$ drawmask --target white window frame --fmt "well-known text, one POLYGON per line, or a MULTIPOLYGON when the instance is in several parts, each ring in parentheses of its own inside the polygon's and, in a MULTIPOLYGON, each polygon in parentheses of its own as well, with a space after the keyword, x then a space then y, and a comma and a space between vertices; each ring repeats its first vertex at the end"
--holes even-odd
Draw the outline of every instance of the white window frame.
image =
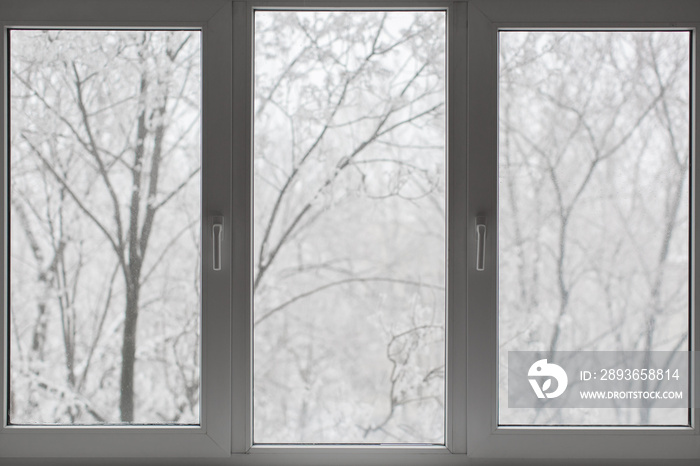
MULTIPOLYGON (((0 463, 5 463, 7 457, 154 457, 166 455, 184 457, 230 456, 231 429, 230 414, 230 295, 231 271, 227 261, 217 273, 212 270, 213 254, 202 254, 202 344, 200 425, 163 427, 151 426, 68 427, 40 426, 8 426, 8 385, 9 341, 7 328, 9 299, 6 252, 9 227, 6 216, 7 164, 9 145, 7 88, 9 75, 7 39, 11 28, 60 28, 151 29, 178 28, 202 30, 202 179, 207 181, 202 186, 202 251, 212 251, 211 217, 217 213, 224 216, 224 238, 230 238, 230 193, 220 187, 231 186, 231 124, 232 116, 231 93, 231 3, 226 1, 166 0, 130 0, 121 2, 80 0, 55 1, 47 0, 33 0, 25 2, 0 2, 0 58, 4 79, 1 98, 0 126, 3 132, 3 163, 0 202, 3 209, 2 247, 3 319, 3 330, 0 334, 0 371, 2 375, 2 419, 0 423, 0 463)), ((224 241, 222 255, 229 252, 229 245, 224 241)))
MULTIPOLYGON (((686 459, 697 465, 700 460, 700 418, 695 407, 700 391, 695 379, 692 383, 690 427, 632 427, 628 428, 568 427, 516 427, 498 425, 498 280, 497 265, 498 188, 498 31, 513 29, 601 29, 675 29, 691 31, 691 160, 697 160, 698 110, 695 101, 698 78, 696 66, 698 27, 700 23, 700 2, 640 0, 582 1, 572 0, 473 0, 469 6, 469 117, 468 220, 472 226, 477 213, 487 216, 486 273, 469 266, 468 289, 469 324, 467 333, 468 401, 468 454, 476 458, 551 458, 561 460, 604 458, 614 465, 620 459, 648 460, 650 464, 658 464, 661 459, 686 459)), ((695 264, 697 203, 692 200, 691 251, 691 294, 690 350, 698 350, 696 289, 698 284, 695 264)), ((698 168, 693 162, 691 199, 696 199, 698 168)), ((474 227, 469 230, 469 244, 476 244, 474 227)), ((475 261, 475 247, 468 250, 470 265, 475 261)))
MULTIPOLYGON (((523 428, 498 426, 497 281, 497 250, 497 69, 497 36, 499 28, 681 28, 693 31, 693 97, 696 89, 696 31, 700 22, 700 2, 689 0, 287 0, 260 1, 226 0, 26 0, 14 2, 0 0, 0 62, 3 68, 0 122, 3 134, 3 161, 8 160, 7 101, 7 30, 14 27, 197 28, 203 33, 203 198, 202 203, 203 279, 201 427, 7 427, 7 330, 0 331, 0 371, 3 379, 2 418, 0 425, 0 465, 12 464, 12 458, 23 458, 22 464, 95 464, 89 457, 130 457, 129 464, 162 464, 164 457, 188 457, 187 464, 403 464, 487 464, 491 465, 532 464, 531 459, 550 458, 562 465, 596 457, 614 465, 627 458, 647 459, 647 464, 658 464, 659 459, 679 459, 681 464, 697 464, 700 454, 700 419, 694 408, 690 428, 523 428), (448 12, 448 262, 446 416, 445 446, 253 446, 252 430, 252 297, 251 293, 252 247, 252 106, 253 14, 256 9, 440 9, 448 12), (225 216, 222 271, 213 273, 211 266, 211 215, 225 216), (486 272, 475 271, 475 215, 487 215, 486 272)), ((8 224, 4 219, 0 235, 0 263, 6 264, 8 224)), ((8 323, 6 265, 0 269, 3 286, 3 328, 8 323)), ((695 160, 695 136, 700 114, 692 100, 692 156, 695 160)), ((0 201, 5 219, 7 176, 4 161, 0 201)), ((693 202, 692 268, 694 272, 697 206, 693 202)), ((692 350, 699 346, 695 316, 691 323, 692 350)), ((694 163, 692 193, 694 200, 698 167, 694 163)), ((695 310, 696 275, 693 271, 692 306, 695 310)), ((693 408, 700 391, 694 382, 693 408)))
MULTIPOLYGON (((463 362, 467 344, 463 337, 466 326, 466 230, 463 224, 463 213, 466 206, 466 188, 463 175, 451 177, 448 173, 448 201, 447 250, 451 252, 447 261, 447 269, 446 364, 446 405, 452 407, 445 412, 445 445, 392 445, 284 446, 255 445, 252 436, 252 380, 246 380, 245 391, 234 391, 233 412, 245 412, 247 416, 245 426, 234 421, 232 444, 235 452, 247 454, 264 464, 283 464, 291 458, 302 463, 335 464, 339 458, 347 457, 351 461, 360 461, 396 464, 422 464, 428 454, 443 460, 466 454, 466 368, 463 362)), ((457 83, 466 83, 466 1, 422 0, 309 0, 259 0, 255 1, 234 1, 234 31, 246 28, 245 38, 237 43, 234 36, 234 94, 242 96, 240 115, 252 115, 253 38, 254 13, 259 10, 432 10, 445 11, 447 18, 447 148, 446 159, 450 173, 463 173, 466 169, 466 87, 457 83)), ((234 333, 233 342, 245 357, 240 366, 234 365, 234 372, 252 373, 251 335, 252 323, 252 297, 250 293, 252 262, 250 247, 252 226, 252 185, 249 177, 241 178, 234 185, 234 217, 246 220, 245 229, 234 242, 234 250, 240 250, 247 260, 234 261, 234 277, 240 277, 241 288, 233 293, 234 309, 245 309, 246 312, 235 315, 234 333)), ((233 138, 241 143, 240 156, 234 151, 234 172, 251 173, 252 137, 233 138)), ((242 136, 252 135, 252 118, 246 118, 239 127, 242 136)))

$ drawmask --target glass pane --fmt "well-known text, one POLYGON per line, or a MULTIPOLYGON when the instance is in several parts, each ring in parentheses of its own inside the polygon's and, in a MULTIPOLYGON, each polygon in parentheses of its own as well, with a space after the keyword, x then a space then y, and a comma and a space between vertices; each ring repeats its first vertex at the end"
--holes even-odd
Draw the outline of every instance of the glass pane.
POLYGON ((14 424, 199 424, 200 387, 200 243, 201 91, 200 32, 194 31, 14 30, 10 32, 11 137, 10 148, 10 421, 14 424))
MULTIPOLYGON (((611 351, 601 366, 608 369, 626 369, 616 357, 636 351, 649 361, 662 354, 684 356, 689 348, 689 304, 690 154, 689 145, 690 33, 686 31, 500 31, 499 122, 499 276, 500 424, 538 425, 688 425, 688 409, 656 409, 654 401, 633 406, 621 401, 614 408, 586 409, 574 406, 566 408, 508 408, 509 351, 533 351, 536 359, 554 358, 557 352, 611 351)), ((581 377, 569 374, 568 389, 578 391, 586 386, 581 377)), ((577 353, 560 353, 559 365, 567 365, 577 353)))
POLYGON ((268 11, 255 14, 254 298, 254 442, 259 443, 444 443, 445 349, 445 12, 294 12, 268 11))

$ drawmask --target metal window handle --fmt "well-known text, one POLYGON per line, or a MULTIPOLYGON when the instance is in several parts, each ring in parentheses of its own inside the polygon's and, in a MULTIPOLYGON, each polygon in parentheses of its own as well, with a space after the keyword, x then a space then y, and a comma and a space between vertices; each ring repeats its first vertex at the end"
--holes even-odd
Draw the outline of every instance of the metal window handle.
POLYGON ((212 223, 213 245, 213 270, 217 271, 221 270, 221 244, 223 232, 223 216, 214 216, 212 223))
POLYGON ((477 216, 476 219, 477 246, 476 271, 484 271, 485 255, 485 249, 486 227, 486 218, 483 216, 477 216))

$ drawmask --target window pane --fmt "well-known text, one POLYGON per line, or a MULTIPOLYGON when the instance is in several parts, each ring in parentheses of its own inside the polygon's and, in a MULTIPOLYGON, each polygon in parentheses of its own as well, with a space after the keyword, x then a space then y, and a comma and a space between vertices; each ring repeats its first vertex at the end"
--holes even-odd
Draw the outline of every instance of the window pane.
MULTIPOLYGON (((686 31, 509 31, 500 33, 499 120, 499 267, 500 423, 540 425, 688 425, 687 409, 654 409, 654 403, 634 408, 576 409, 508 408, 508 351, 535 351, 544 359, 560 351, 634 351, 648 354, 653 351, 688 352, 689 312, 690 146, 689 133, 690 33, 686 31)), ((569 377, 570 389, 578 390, 583 384, 569 377)), ((606 368, 626 368, 608 359, 606 368)))
POLYGON ((259 443, 444 443, 445 353, 445 12, 304 12, 258 11, 255 16, 254 294, 254 442, 259 443))
POLYGON ((11 229, 10 260, 10 421, 14 424, 199 424, 200 380, 200 111, 201 105, 200 32, 196 31, 14 30, 10 34, 11 85, 10 202, 11 229))

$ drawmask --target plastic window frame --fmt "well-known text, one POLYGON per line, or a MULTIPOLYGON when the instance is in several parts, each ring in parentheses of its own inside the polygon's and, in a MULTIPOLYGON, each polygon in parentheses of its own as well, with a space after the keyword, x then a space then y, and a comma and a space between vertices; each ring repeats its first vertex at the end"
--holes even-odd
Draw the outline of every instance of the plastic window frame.
MULTIPOLYGON (((1 268, 3 292, 2 320, 4 329, 0 334, 0 372, 2 376, 2 419, 0 423, 0 463, 8 457, 52 458, 78 456, 120 457, 185 456, 205 457, 230 455, 231 430, 230 413, 230 295, 228 287, 231 271, 227 264, 217 273, 212 270, 212 254, 202 254, 202 340, 200 426, 44 426, 8 425, 8 380, 9 348, 8 311, 9 295, 7 273, 8 230, 6 188, 8 180, 7 165, 9 146, 8 120, 8 39, 10 29, 43 28, 130 29, 190 29, 202 31, 202 180, 202 251, 210 251, 213 246, 209 220, 214 212, 221 212, 230 220, 230 196, 225 189, 214 190, 214 186, 230 187, 231 67, 231 3, 218 0, 179 0, 175 2, 164 0, 128 0, 120 2, 73 0, 50 1, 33 0, 25 2, 3 2, 0 6, 0 60, 4 76, 0 106, 0 125, 3 141, 3 164, 0 201, 3 210, 1 268)), ((226 254, 229 249, 224 241, 223 250, 226 254)))
MULTIPOLYGON (((466 169, 466 135, 465 128, 466 106, 466 88, 458 83, 466 82, 466 1, 416 0, 383 0, 373 1, 315 0, 309 1, 264 0, 260 1, 234 2, 234 30, 246 29, 245 40, 234 44, 234 63, 241 64, 234 69, 234 91, 245 97, 246 109, 241 108, 241 114, 252 115, 254 13, 260 10, 331 10, 352 11, 385 10, 412 11, 429 10, 446 12, 447 71, 447 195, 448 202, 447 227, 447 278, 446 355, 448 375, 446 379, 445 445, 255 445, 252 436, 252 380, 248 381, 244 391, 233 398, 234 412, 245 412, 247 417, 245 426, 234 424, 233 431, 234 452, 244 452, 267 463, 279 461, 280 456, 327 463, 337 461, 338 456, 352 458, 366 458, 370 463, 391 460, 409 464, 426 454, 437 460, 466 453, 466 369, 464 362, 466 343, 463 337, 466 326, 466 295, 464 285, 466 278, 466 232, 462 213, 466 206, 466 188, 462 174, 466 169), (238 89, 235 83, 245 84, 245 89, 238 89)), ((252 186, 244 182, 234 187, 234 217, 248 220, 244 232, 252 231, 252 186)), ((241 354, 245 355, 245 373, 252 373, 252 315, 237 316, 233 319, 240 319, 239 334, 233 338, 234 344, 240 343, 241 354)), ((250 293, 252 262, 234 262, 234 277, 239 276, 246 287, 234 293, 234 306, 252 310, 252 297, 250 293)), ((251 174, 252 140, 250 136, 247 147, 240 147, 245 154, 234 161, 234 170, 251 174)), ((252 135, 252 118, 242 123, 245 127, 244 134, 252 135)), ((247 236, 243 241, 241 252, 252 243, 247 236)), ((252 261, 249 250, 247 260, 252 261)))
MULTIPOLYGON (((477 212, 486 214, 492 233, 498 229, 498 80, 498 31, 503 30, 532 29, 553 30, 645 30, 686 30, 691 32, 691 162, 697 158, 698 111, 695 98, 698 80, 696 59, 698 27, 700 23, 700 4, 685 1, 623 0, 606 2, 566 0, 473 0, 469 6, 469 168, 467 172, 469 189, 468 218, 473 222, 477 212)), ((468 282, 468 395, 468 452, 471 457, 510 459, 543 458, 557 459, 562 464, 584 459, 603 458, 613 465, 624 459, 646 459, 650 461, 700 458, 700 419, 695 408, 700 391, 693 373, 690 427, 530 427, 498 426, 498 282, 497 267, 487 268, 487 274, 470 267, 468 282)), ((698 347, 696 288, 698 284, 695 253, 698 234, 695 221, 698 211, 696 199, 698 165, 692 162, 692 184, 690 345, 694 352, 698 347)), ((486 264, 497 264, 497 233, 486 236, 486 264)), ((475 259, 475 247, 468 250, 470 265, 475 259)), ((475 244, 475 233, 469 231, 469 244, 475 244)))
MULTIPOLYGON (((0 3, 0 52, 4 78, 0 117, 5 155, 7 150, 7 29, 12 27, 195 28, 203 30, 203 170, 207 185, 219 188, 203 189, 203 251, 209 250, 208 217, 216 212, 225 216, 222 273, 204 278, 202 385, 202 427, 20 427, 0 425, 0 461, 23 457, 21 464, 94 464, 90 458, 130 458, 130 464, 162 464, 165 457, 184 457, 187 464, 455 464, 480 465, 539 464, 539 459, 550 459, 559 464, 586 464, 595 457, 598 464, 625 465, 625 459, 637 459, 634 464, 657 464, 660 459, 679 459, 678 464, 696 464, 700 454, 700 421, 694 403, 690 428, 508 428, 497 425, 497 271, 487 265, 496 263, 497 191, 497 35, 499 29, 677 28, 692 31, 692 156, 695 160, 698 112, 694 97, 698 79, 696 71, 696 31, 700 21, 700 4, 691 0, 403 0, 291 0, 261 1, 217 0, 28 0, 0 3), (448 279, 446 429, 446 446, 255 446, 252 439, 252 311, 251 301, 252 149, 252 18, 254 9, 445 9, 448 13, 448 279), (486 272, 475 272, 476 234, 473 226, 476 215, 487 215, 486 272)), ((691 346, 697 349, 695 249, 697 206, 693 201, 691 346)), ((7 411, 6 364, 8 343, 5 330, 0 333, 0 369, 3 379, 3 418, 7 411)), ((3 246, 0 261, 5 265, 7 221, 0 231, 3 246)), ((697 167, 694 163, 691 196, 695 200, 697 167)), ((5 188, 0 189, 0 205, 6 209, 5 188)), ((207 253, 203 254, 204 268, 211 270, 207 253)), ((694 384, 693 404, 698 397, 698 385, 694 384)))

